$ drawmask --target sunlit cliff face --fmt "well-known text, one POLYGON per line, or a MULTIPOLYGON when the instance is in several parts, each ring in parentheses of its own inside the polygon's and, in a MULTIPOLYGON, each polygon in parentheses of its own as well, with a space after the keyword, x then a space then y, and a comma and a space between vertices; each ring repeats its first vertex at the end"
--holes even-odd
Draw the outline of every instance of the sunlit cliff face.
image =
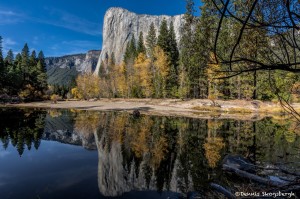
POLYGON ((123 59, 127 44, 131 39, 134 35, 135 39, 139 38, 140 31, 144 36, 145 40, 152 22, 153 23, 158 34, 159 27, 164 18, 168 25, 173 21, 177 41, 179 41, 180 36, 182 27, 184 22, 183 15, 172 16, 160 15, 162 16, 146 15, 140 15, 131 12, 125 9, 119 8, 110 8, 106 13, 104 18, 103 31, 103 40, 102 51, 98 61, 97 67, 95 71, 95 75, 99 73, 101 62, 108 58, 113 52, 115 56, 116 63, 120 64, 123 59))

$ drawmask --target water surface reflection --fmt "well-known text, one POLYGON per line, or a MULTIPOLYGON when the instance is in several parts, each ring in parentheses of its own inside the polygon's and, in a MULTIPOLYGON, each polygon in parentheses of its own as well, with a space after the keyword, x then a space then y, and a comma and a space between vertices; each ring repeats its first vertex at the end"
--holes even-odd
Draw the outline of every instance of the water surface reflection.
MULTIPOLYGON (((259 121, 225 120, 212 119, 208 120, 185 118, 146 116, 135 118, 128 113, 112 112, 101 112, 66 110, 39 110, 1 109, 0 114, 0 137, 4 147, 0 152, 0 192, 6 193, 7 198, 22 198, 22 193, 27 193, 32 198, 62 198, 67 195, 73 198, 103 198, 108 197, 137 198, 146 193, 152 198, 166 198, 177 193, 188 193, 196 190, 205 193, 209 192, 208 183, 215 182, 231 187, 237 182, 224 174, 220 167, 222 158, 227 154, 240 154, 254 162, 269 164, 289 162, 300 162, 299 151, 300 142, 299 135, 294 131, 293 124, 287 120, 278 120, 269 118, 259 121), (30 176, 24 170, 32 171, 30 183, 26 183, 26 178, 30 176)), ((300 165, 290 164, 291 169, 300 165)))

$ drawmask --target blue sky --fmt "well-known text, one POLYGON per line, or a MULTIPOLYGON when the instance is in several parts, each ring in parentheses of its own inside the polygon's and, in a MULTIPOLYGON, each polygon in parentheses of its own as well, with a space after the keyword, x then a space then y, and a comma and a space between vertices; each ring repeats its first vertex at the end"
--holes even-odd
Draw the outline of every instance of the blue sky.
MULTIPOLYGON (((101 49, 102 43, 102 27, 104 15, 107 9, 111 7, 122 7, 134 12, 141 14, 153 14, 158 15, 162 14, 173 15, 185 13, 185 0, 25 0, 4 0, 0 2, 0 34, 3 38, 3 50, 5 55, 10 48, 16 53, 23 49, 24 43, 28 43, 31 50, 43 50, 46 56, 58 56, 77 53, 83 53, 93 49, 101 49)), ((199 6, 201 0, 195 0, 196 6, 199 6)))

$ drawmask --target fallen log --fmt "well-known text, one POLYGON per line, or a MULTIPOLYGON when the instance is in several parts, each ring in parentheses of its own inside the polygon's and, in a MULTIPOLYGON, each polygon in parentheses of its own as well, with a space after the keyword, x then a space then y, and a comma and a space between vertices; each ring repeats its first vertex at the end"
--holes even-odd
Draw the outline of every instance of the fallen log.
POLYGON ((279 168, 280 171, 286 174, 292 175, 295 176, 300 177, 300 173, 296 172, 292 172, 282 168, 279 168))
POLYGON ((234 199, 236 198, 234 194, 233 194, 225 188, 220 185, 214 183, 210 183, 210 186, 218 192, 224 195, 228 198, 230 199, 234 199))
POLYGON ((224 166, 223 164, 223 169, 227 171, 232 172, 239 176, 250 179, 251 180, 255 181, 262 184, 271 186, 276 187, 281 187, 289 184, 280 182, 276 181, 272 181, 274 180, 264 178, 241 170, 225 164, 224 166))

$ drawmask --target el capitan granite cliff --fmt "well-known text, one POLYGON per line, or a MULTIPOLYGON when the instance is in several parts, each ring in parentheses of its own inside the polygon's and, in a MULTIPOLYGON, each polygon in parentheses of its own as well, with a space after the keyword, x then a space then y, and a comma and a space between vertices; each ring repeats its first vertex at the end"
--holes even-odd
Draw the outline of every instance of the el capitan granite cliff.
POLYGON ((153 15, 147 15, 143 14, 141 15, 134 13, 122 8, 113 7, 108 9, 106 13, 104 18, 103 31, 103 41, 102 50, 95 70, 95 74, 99 73, 101 62, 105 60, 113 51, 115 58, 117 64, 121 63, 124 54, 126 49, 127 44, 131 39, 133 35, 137 41, 140 32, 142 32, 145 40, 149 30, 151 23, 153 23, 158 35, 159 28, 164 18, 169 26, 171 20, 173 23, 177 41, 179 40, 181 33, 181 29, 184 23, 183 15, 170 16, 164 15, 157 16, 153 15))

